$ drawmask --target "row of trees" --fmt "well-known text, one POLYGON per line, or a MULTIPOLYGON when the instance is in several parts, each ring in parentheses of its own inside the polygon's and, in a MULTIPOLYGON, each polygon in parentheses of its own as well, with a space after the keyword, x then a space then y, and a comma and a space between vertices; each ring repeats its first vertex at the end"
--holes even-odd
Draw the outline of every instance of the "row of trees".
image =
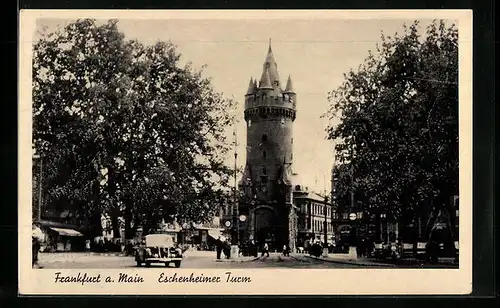
POLYGON ((222 162, 229 147, 225 137, 225 127, 232 123, 234 102, 224 98, 212 88, 210 80, 202 77, 202 71, 195 71, 189 64, 183 67, 179 63, 180 55, 172 44, 162 42, 149 46, 125 38, 114 20, 101 24, 94 20, 87 19, 76 21, 55 32, 44 32, 33 47, 33 149, 43 160, 44 203, 53 207, 73 207, 88 227, 101 225, 101 214, 110 215, 115 236, 119 233, 119 216, 124 218, 127 238, 134 233, 134 227, 141 225, 147 229, 163 218, 169 219, 174 216, 181 220, 202 221, 209 219, 228 195, 226 191, 231 170, 222 162))
POLYGON ((370 214, 386 213, 387 217, 404 225, 420 218, 424 224, 438 212, 445 209, 450 203, 450 197, 458 194, 458 33, 454 25, 448 26, 442 21, 435 21, 426 28, 424 35, 420 34, 418 21, 404 29, 404 34, 391 37, 382 36, 382 42, 375 53, 370 52, 365 62, 356 70, 345 74, 345 81, 339 88, 331 92, 329 98, 331 105, 327 114, 332 121, 341 121, 338 125, 330 125, 327 129, 328 139, 336 141, 336 166, 333 171, 335 197, 340 206, 351 206, 352 191, 356 208, 363 208, 370 214))

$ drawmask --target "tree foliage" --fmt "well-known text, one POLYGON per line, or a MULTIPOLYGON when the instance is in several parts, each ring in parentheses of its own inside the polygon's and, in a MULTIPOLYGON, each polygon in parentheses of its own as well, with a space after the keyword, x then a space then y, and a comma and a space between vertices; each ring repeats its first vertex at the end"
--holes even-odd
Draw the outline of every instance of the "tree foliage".
POLYGON ((233 102, 224 98, 212 88, 210 81, 189 66, 180 67, 180 55, 173 44, 162 42, 149 46, 125 38, 114 20, 101 24, 94 20, 85 19, 77 21, 54 33, 43 33, 41 39, 35 42, 33 52, 33 146, 48 167, 44 175, 47 204, 72 203, 84 219, 105 213, 111 215, 116 229, 118 216, 125 217, 126 225, 152 224, 160 219, 175 216, 180 219, 199 220, 209 219, 213 213, 217 198, 227 185, 229 170, 224 164, 224 156, 228 149, 224 133, 225 126, 231 123, 233 102), (194 200, 206 200, 203 204, 194 200))
POLYGON ((336 149, 338 166, 335 171, 339 180, 336 184, 337 198, 346 201, 346 193, 351 190, 350 181, 345 179, 352 177, 356 203, 373 212, 386 212, 397 221, 408 222, 416 216, 427 217, 432 209, 445 207, 451 195, 458 194, 458 31, 454 25, 447 27, 443 21, 434 21, 426 30, 424 35, 420 34, 418 21, 404 29, 404 34, 391 37, 382 36, 382 41, 375 54, 370 51, 367 58, 357 71, 352 70, 346 74, 344 83, 330 94, 329 99, 331 103, 328 115, 331 120, 340 120, 340 124, 327 126, 328 139, 337 141, 336 149))

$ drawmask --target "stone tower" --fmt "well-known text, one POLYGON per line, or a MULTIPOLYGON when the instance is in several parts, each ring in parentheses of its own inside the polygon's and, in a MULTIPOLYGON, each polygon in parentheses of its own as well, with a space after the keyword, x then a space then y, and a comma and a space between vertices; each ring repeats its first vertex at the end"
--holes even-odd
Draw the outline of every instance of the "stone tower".
POLYGON ((273 248, 280 250, 284 244, 295 250, 295 245, 297 233, 297 224, 296 211, 293 205, 292 190, 293 134, 293 123, 296 117, 296 97, 290 76, 285 87, 282 86, 270 42, 269 49, 263 67, 262 74, 258 82, 251 77, 245 97, 245 107, 244 116, 247 126, 246 166, 240 185, 240 191, 244 193, 240 205, 240 212, 247 214, 248 220, 244 228, 245 238, 250 240, 254 238, 261 246, 265 241, 273 248))

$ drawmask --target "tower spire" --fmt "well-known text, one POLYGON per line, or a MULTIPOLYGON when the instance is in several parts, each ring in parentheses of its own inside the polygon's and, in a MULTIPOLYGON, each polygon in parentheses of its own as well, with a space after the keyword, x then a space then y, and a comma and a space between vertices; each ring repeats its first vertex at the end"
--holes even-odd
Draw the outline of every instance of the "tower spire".
POLYGON ((285 90, 285 92, 294 93, 293 86, 291 79, 291 77, 289 74, 285 90))
POLYGON ((249 82, 248 90, 247 91, 246 95, 250 95, 254 93, 254 82, 252 77, 249 82))
POLYGON ((259 85, 259 88, 263 88, 272 89, 271 81, 270 78, 268 69, 265 69, 263 72, 259 85))
POLYGON ((270 83, 273 88, 276 88, 276 91, 280 92, 280 79, 277 68, 277 64, 274 58, 273 51, 272 52, 271 38, 269 38, 269 43, 268 52, 263 66, 263 70, 268 70, 269 77, 270 79, 270 83))

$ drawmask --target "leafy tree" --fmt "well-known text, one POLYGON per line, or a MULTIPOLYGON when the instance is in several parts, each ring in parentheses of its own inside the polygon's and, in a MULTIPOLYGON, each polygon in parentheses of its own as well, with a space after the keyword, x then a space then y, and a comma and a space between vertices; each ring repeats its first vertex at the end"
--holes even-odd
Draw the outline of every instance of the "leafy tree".
MULTIPOLYGON (((337 160, 344 170, 351 168, 357 201, 363 204, 368 211, 374 213, 386 212, 388 216, 405 225, 417 218, 425 220, 432 212, 444 209, 449 203, 450 196, 458 193, 458 32, 454 24, 447 28, 443 21, 434 21, 426 30, 424 35, 419 34, 418 21, 406 28, 402 36, 386 37, 382 34, 382 45, 377 47, 377 53, 369 52, 368 57, 358 70, 345 74, 345 82, 337 89, 331 92, 329 99, 331 103, 328 115, 332 120, 338 117, 340 125, 330 125, 327 129, 328 139, 336 141, 337 160)), ((339 191, 346 191, 347 187, 338 187, 339 191)), ((339 181, 340 185, 348 185, 346 181, 339 181)))
POLYGON ((199 211, 195 209, 197 203, 191 201, 203 197, 213 207, 219 191, 227 185, 228 169, 222 162, 228 148, 224 135, 224 127, 232 121, 231 110, 234 103, 214 91, 209 80, 202 77, 202 72, 196 72, 190 66, 180 67, 179 56, 173 44, 160 42, 152 46, 146 46, 136 41, 127 41, 113 20, 103 24, 87 19, 77 21, 54 33, 46 33, 34 44, 33 73, 33 109, 34 113, 33 146, 50 167, 44 182, 49 204, 73 204, 88 225, 99 225, 102 212, 110 215, 115 235, 119 234, 119 216, 124 216, 127 235, 133 234, 130 225, 151 224, 161 219, 175 216, 185 219, 206 220, 214 210, 199 211))

